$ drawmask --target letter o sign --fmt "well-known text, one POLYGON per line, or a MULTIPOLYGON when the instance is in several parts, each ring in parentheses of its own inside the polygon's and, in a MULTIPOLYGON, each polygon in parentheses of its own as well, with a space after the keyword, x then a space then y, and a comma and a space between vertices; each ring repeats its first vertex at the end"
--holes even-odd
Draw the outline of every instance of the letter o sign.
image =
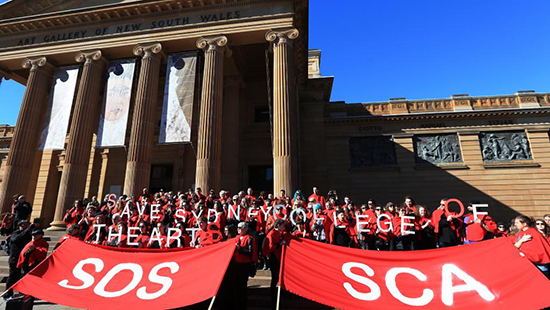
POLYGON ((457 199, 453 198, 452 199, 448 199, 445 203, 445 205, 444 207, 447 214, 451 213, 450 212, 448 208, 448 206, 451 202, 455 202, 460 206, 460 210, 461 210, 457 217, 461 217, 464 213, 464 207, 461 201, 457 199))
POLYGON ((102 297, 108 298, 112 298, 119 297, 135 289, 141 280, 143 275, 143 270, 141 266, 137 264, 131 263, 123 263, 117 265, 108 272, 101 280, 94 289, 94 293, 102 297), (128 270, 132 272, 133 276, 131 281, 125 287, 120 290, 112 292, 105 291, 105 288, 110 281, 119 273, 124 270, 128 270))

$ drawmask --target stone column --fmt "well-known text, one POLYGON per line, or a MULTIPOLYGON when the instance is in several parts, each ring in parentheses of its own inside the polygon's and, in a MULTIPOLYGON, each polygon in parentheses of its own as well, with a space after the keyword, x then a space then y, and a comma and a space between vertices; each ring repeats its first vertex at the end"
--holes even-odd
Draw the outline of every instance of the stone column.
POLYGON ((230 56, 230 51, 226 46, 228 41, 226 36, 201 37, 197 42, 197 47, 204 49, 205 61, 201 100, 198 143, 195 186, 202 188, 203 192, 207 193, 211 189, 220 190, 221 168, 221 146, 223 95, 223 62, 224 56, 230 56))
POLYGON ((142 56, 141 65, 139 78, 136 93, 135 105, 133 116, 130 141, 129 144, 124 186, 124 193, 128 195, 135 196, 141 194, 142 189, 149 186, 152 154, 153 148, 153 137, 155 125, 155 108, 158 92, 160 66, 163 58, 162 47, 160 43, 148 43, 135 46, 133 52, 137 56, 142 56))
POLYGON ((240 75, 225 76, 224 83, 224 92, 222 136, 222 146, 225 153, 222 158, 221 177, 221 189, 229 190, 232 193, 237 193, 239 189, 239 160, 240 124, 239 120, 240 112, 240 90, 243 83, 240 75))
POLYGON ((39 142, 42 117, 46 111, 48 94, 51 88, 53 73, 53 66, 47 62, 46 57, 32 57, 24 60, 22 66, 30 71, 20 111, 11 143, 8 157, 5 164, 5 168, 3 178, 0 189, 0 202, 2 213, 10 211, 10 207, 13 201, 12 196, 16 194, 24 194, 27 189, 29 180, 32 179, 30 175, 35 158, 36 150, 39 142))
POLYGON ((295 190, 298 182, 297 165, 298 148, 297 133, 297 117, 298 109, 295 94, 295 85, 294 76, 292 73, 292 63, 293 55, 292 40, 297 38, 299 34, 298 30, 293 28, 269 30, 266 34, 266 40, 273 43, 273 150, 274 164, 273 162, 274 184, 274 193, 278 193, 282 189, 286 190, 288 195, 292 195, 293 190, 295 190))
POLYGON ((101 102, 102 95, 101 91, 104 83, 106 61, 102 56, 102 52, 99 50, 79 52, 76 56, 76 61, 83 64, 77 92, 75 106, 73 111, 69 134, 69 140, 66 149, 65 161, 63 167, 54 218, 51 229, 61 229, 65 226, 62 222, 66 209, 73 206, 75 200, 84 198, 83 195, 85 190, 90 152, 94 131, 97 125, 99 109, 101 102))

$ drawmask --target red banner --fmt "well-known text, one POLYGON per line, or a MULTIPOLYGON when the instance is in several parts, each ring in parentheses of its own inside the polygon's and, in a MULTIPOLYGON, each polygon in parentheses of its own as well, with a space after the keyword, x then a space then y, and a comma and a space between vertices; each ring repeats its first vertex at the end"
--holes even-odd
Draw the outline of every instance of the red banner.
POLYGON ((199 249, 187 251, 133 252, 112 250, 94 246, 78 241, 68 239, 42 263, 13 287, 17 291, 54 303, 78 308, 97 309, 166 309, 186 306, 206 300, 216 295, 235 248, 235 242, 225 242, 199 249))
POLYGON ((329 306, 342 309, 401 309, 415 306, 427 309, 539 309, 549 306, 550 281, 507 240, 501 238, 473 244, 442 249, 407 252, 386 252, 368 251, 335 246, 304 239, 292 240, 285 250, 281 273, 282 288, 298 295, 329 306))

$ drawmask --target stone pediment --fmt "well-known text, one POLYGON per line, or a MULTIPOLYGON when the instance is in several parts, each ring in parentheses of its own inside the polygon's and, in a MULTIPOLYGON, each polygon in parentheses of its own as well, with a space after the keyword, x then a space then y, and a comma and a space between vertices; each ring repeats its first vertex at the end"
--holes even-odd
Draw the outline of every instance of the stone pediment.
POLYGON ((80 9, 100 6, 125 3, 138 2, 142 0, 12 0, 0 5, 0 20, 3 20, 41 14, 51 13, 76 9, 80 9))

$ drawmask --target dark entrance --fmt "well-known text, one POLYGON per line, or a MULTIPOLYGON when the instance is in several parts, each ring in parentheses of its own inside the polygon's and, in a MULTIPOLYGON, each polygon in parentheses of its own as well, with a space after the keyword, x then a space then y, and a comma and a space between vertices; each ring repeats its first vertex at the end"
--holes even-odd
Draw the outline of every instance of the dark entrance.
POLYGON ((151 171, 150 186, 149 191, 152 193, 159 192, 162 188, 164 191, 168 191, 172 190, 173 169, 173 165, 151 165, 151 171))
POLYGON ((261 166, 249 166, 249 183, 247 187, 251 187, 258 195, 260 191, 273 192, 273 170, 272 166, 268 165, 261 166))

